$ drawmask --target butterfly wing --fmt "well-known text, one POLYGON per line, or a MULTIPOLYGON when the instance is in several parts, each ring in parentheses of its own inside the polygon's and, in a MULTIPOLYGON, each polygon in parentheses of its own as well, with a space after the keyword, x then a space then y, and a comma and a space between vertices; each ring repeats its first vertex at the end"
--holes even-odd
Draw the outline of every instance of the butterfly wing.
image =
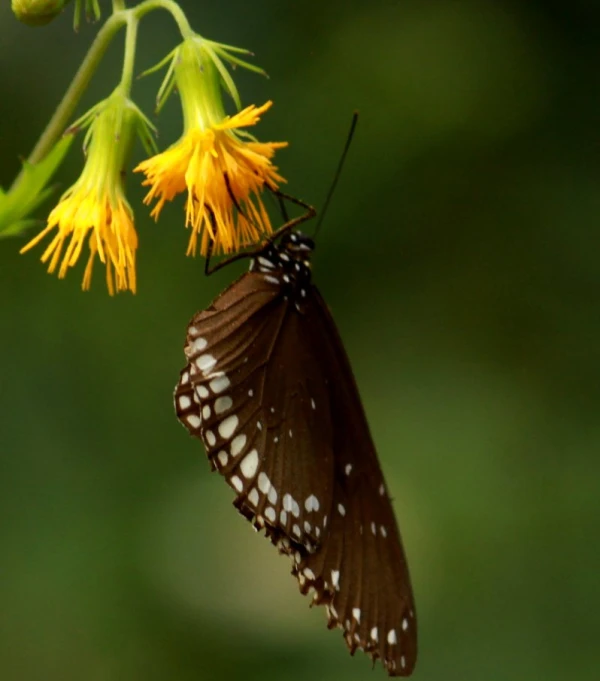
POLYGON ((189 325, 185 350, 188 361, 175 391, 175 404, 178 417, 190 432, 204 442, 212 467, 220 472, 237 494, 235 506, 258 527, 264 527, 274 543, 284 552, 296 555, 298 545, 311 552, 320 544, 324 529, 319 509, 331 507, 333 474, 333 451, 319 444, 327 441, 331 426, 328 413, 321 414, 313 407, 327 401, 327 391, 317 366, 313 369, 307 343, 302 342, 303 329, 292 302, 283 295, 279 286, 257 273, 250 272, 245 274, 220 295, 208 309, 195 315, 189 325))
POLYGON ((304 555, 302 561, 294 568, 304 594, 312 587, 315 591, 314 601, 327 606, 330 627, 340 626, 352 653, 359 647, 381 660, 390 675, 410 675, 416 660, 417 647, 415 607, 407 564, 393 511, 350 364, 336 326, 326 305, 317 289, 313 286, 307 311, 312 321, 307 325, 313 332, 312 347, 328 386, 329 419, 331 423, 331 448, 334 453, 334 487, 328 521, 328 535, 319 552, 304 555))

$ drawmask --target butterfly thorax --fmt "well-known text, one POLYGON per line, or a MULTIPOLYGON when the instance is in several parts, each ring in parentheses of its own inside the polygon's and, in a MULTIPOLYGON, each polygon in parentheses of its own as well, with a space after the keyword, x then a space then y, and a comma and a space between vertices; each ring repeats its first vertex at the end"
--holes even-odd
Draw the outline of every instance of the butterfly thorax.
POLYGON ((279 244, 270 243, 252 258, 249 270, 263 274, 266 280, 282 287, 285 294, 289 293, 294 297, 304 298, 311 283, 311 269, 310 258, 314 249, 314 241, 300 232, 295 231, 283 236, 279 244))

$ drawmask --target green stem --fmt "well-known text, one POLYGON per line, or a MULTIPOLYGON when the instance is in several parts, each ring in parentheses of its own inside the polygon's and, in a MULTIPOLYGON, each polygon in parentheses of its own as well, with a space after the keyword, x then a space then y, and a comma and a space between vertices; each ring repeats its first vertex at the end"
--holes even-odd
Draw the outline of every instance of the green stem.
POLYGON ((163 9, 169 12, 173 17, 181 33, 183 38, 191 37, 194 33, 185 14, 176 1, 172 0, 146 0, 131 10, 140 19, 147 13, 157 9, 163 9))
POLYGON ((112 7, 113 13, 116 13, 125 9, 125 0, 112 0, 112 7))
MULTIPOLYGON (((78 103, 113 37, 126 21, 124 15, 120 13, 111 16, 99 31, 86 56, 64 96, 27 160, 27 164, 34 164, 42 160, 53 147, 66 128, 78 103)), ((23 177, 24 169, 22 169, 13 182, 10 190, 14 190, 23 177)))
POLYGON ((136 44, 139 19, 130 11, 126 11, 127 17, 127 24, 125 42, 124 56, 122 73, 120 85, 124 94, 129 97, 131 91, 134 71, 136 44))

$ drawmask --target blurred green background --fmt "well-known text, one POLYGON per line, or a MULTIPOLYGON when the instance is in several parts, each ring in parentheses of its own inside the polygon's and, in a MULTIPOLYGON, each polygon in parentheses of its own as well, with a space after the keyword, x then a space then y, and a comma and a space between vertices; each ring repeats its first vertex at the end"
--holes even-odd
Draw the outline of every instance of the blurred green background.
MULTIPOLYGON (((598 224, 600 213, 599 119, 600 4, 595 2, 408 1, 200 2, 181 2, 196 29, 210 38, 252 49, 272 79, 236 71, 244 103, 276 101, 256 131, 262 140, 291 140, 277 159, 292 192, 319 206, 330 183, 355 107, 362 116, 342 179, 321 233, 314 262, 315 278, 334 313, 354 366, 408 552, 419 613, 420 657, 414 678, 465 681, 599 679, 600 343, 598 224)), ((364 655, 349 658, 339 631, 326 632, 323 609, 308 610, 284 559, 231 508, 232 492, 209 470, 203 448, 177 423, 172 406, 187 321, 235 277, 235 267, 206 281, 201 260, 186 259, 181 200, 166 208, 158 225, 148 220, 137 175, 128 184, 139 232, 139 293, 109 299, 99 267, 90 293, 79 291, 84 262, 64 282, 48 275, 38 260, 43 249, 19 257, 24 238, 0 241, 1 324, 0 443, 0 679, 8 681, 200 681, 205 679, 320 680, 386 678, 364 655)), ((8 186, 69 83, 97 28, 85 24, 73 35, 70 12, 43 30, 17 24, 6 1, 0 7, 0 185, 8 186)), ((159 12, 142 22, 137 72, 154 64, 175 45, 177 34, 167 14, 159 12)), ((78 113, 109 93, 119 77, 122 37, 113 44, 78 113)), ((158 119, 161 146, 180 136, 180 113, 175 96, 158 119)), ((135 100, 151 115, 159 77, 136 82, 135 100)), ((64 190, 76 177, 82 162, 78 143, 58 177, 64 190)))

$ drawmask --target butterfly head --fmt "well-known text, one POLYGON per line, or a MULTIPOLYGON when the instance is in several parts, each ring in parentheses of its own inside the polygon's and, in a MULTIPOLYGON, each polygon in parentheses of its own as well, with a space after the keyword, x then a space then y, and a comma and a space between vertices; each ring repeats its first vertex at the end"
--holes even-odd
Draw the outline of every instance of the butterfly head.
POLYGON ((311 279, 311 267, 310 258, 315 246, 314 240, 298 231, 294 231, 284 234, 279 243, 270 242, 251 261, 250 270, 259 272, 264 275, 270 283, 277 283, 285 289, 300 293, 301 298, 306 295, 306 288, 309 284, 311 279))
POLYGON ((310 257, 310 255, 315 248, 315 241, 310 237, 297 230, 287 233, 282 237, 279 248, 292 254, 302 255, 302 257, 310 257))

